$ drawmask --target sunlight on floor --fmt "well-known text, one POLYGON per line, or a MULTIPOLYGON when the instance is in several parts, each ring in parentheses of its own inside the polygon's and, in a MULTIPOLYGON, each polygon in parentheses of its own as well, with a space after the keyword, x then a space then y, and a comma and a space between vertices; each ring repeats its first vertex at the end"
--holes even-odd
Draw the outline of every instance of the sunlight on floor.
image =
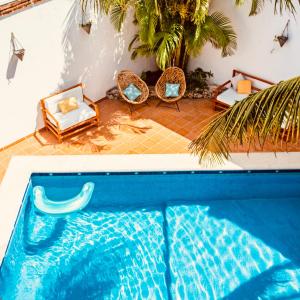
MULTIPOLYGON (((104 99, 99 103, 101 123, 99 127, 90 129, 59 144, 51 133, 43 130, 34 137, 30 137, 17 144, 6 149, 0 152, 0 182, 3 177, 11 157, 15 155, 69 155, 92 154, 163 154, 188 153, 188 146, 191 141, 198 136, 202 128, 215 113, 209 100, 201 99, 196 100, 188 99, 184 99, 179 102, 180 112, 175 109, 160 106, 156 107, 157 103, 157 99, 151 99, 148 106, 141 107, 131 115, 128 107, 126 103, 115 100, 104 99)), ((295 151, 299 151, 299 147, 291 145, 288 150, 295 151)), ((274 147, 268 144, 263 151, 272 151, 274 147)), ((239 146, 235 151, 244 152, 248 150, 239 146)), ((258 148, 250 151, 260 151, 258 148)))

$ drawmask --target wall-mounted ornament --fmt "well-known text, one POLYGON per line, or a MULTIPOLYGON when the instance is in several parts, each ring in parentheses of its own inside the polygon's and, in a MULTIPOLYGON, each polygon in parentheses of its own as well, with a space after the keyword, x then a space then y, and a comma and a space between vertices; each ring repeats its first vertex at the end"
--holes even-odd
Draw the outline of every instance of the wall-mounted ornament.
POLYGON ((15 33, 11 33, 11 42, 13 53, 16 57, 22 61, 24 57, 25 51, 25 50, 18 40, 16 38, 14 34, 15 33))
POLYGON ((86 32, 88 33, 86 34, 90 34, 92 23, 93 22, 88 22, 84 24, 80 24, 81 28, 86 32))
MULTIPOLYGON (((274 41, 274 42, 279 43, 279 46, 282 47, 283 47, 288 40, 289 38, 289 34, 288 29, 289 31, 289 26, 290 20, 288 20, 285 26, 281 35, 275 36, 274 41)), ((271 54, 275 50, 276 46, 274 46, 275 47, 271 50, 271 54)))
POLYGON ((87 20, 86 12, 83 9, 82 12, 82 20, 80 26, 87 34, 90 34, 92 25, 92 21, 91 20, 87 20))
POLYGON ((282 46, 287 42, 289 37, 288 34, 289 24, 290 20, 288 20, 283 31, 281 35, 277 36, 275 36, 275 40, 273 40, 279 42, 280 47, 284 47, 282 46))

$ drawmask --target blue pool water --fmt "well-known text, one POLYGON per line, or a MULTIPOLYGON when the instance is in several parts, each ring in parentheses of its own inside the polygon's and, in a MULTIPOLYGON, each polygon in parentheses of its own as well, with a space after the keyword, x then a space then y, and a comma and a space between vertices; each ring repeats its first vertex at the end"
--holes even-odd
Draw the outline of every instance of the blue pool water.
POLYGON ((160 173, 63 174, 59 175, 34 174, 26 192, 12 238, 0 270, 0 300, 24 300, 141 299, 300 299, 300 172, 276 172, 244 172, 204 173, 198 172, 160 173), (76 195, 87 180, 95 183, 95 191, 90 203, 83 211, 58 218, 38 213, 32 203, 31 191, 33 186, 40 185, 44 186, 48 197, 59 201, 76 195))

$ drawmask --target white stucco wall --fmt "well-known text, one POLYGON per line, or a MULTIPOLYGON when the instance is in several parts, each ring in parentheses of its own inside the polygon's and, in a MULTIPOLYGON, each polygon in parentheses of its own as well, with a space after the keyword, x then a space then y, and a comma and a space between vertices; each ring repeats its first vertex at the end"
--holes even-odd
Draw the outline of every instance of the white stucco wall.
POLYGON ((130 69, 139 73, 144 70, 151 69, 154 64, 150 59, 139 59, 132 63, 127 47, 136 30, 129 17, 122 33, 117 33, 107 17, 101 17, 93 27, 90 35, 86 34, 79 26, 81 18, 81 12, 78 6, 79 0, 50 0, 16 13, 7 17, 0 19, 0 80, 1 101, 0 118, 0 148, 13 142, 33 132, 43 125, 38 104, 41 98, 61 89, 66 88, 79 82, 85 82, 85 94, 95 101, 105 96, 105 91, 114 85, 115 75, 120 69, 130 69), (11 59, 10 38, 11 31, 26 50, 23 62, 11 59))
MULTIPOLYGON (((131 69, 137 73, 155 67, 153 60, 142 59, 132 62, 127 47, 135 31, 130 19, 127 20, 122 33, 117 33, 107 17, 100 17, 93 26, 91 34, 87 35, 79 26, 81 15, 78 5, 79 0, 45 0, 40 5, 23 10, 0 20, 0 76, 1 106, 0 113, 0 148, 9 144, 29 134, 43 126, 38 104, 39 99, 60 89, 68 87, 79 82, 84 82, 86 86, 85 93, 94 100, 101 98, 105 95, 105 91, 114 85, 115 75, 120 69, 131 69), (11 60, 10 35, 13 31, 26 50, 24 61, 11 60)), ((249 7, 246 5, 240 8, 235 8, 233 0, 213 0, 211 11, 220 10, 231 19, 238 36, 238 49, 233 57, 222 58, 219 50, 213 49, 210 45, 206 45, 201 55, 190 62, 190 70, 199 66, 214 73, 214 81, 220 83, 228 79, 231 75, 232 68, 236 68, 276 82, 300 74, 300 12, 294 17, 287 14, 274 16, 272 6, 266 2, 266 7, 262 13, 254 17, 248 17, 249 7), (274 35, 280 33, 290 17, 290 39, 285 46, 270 53, 274 45, 273 41, 274 35)))
POLYGON ((198 57, 191 60, 189 68, 194 69, 197 67, 201 67, 206 70, 211 70, 214 74, 214 81, 217 83, 222 83, 231 77, 232 69, 236 68, 254 75, 276 82, 296 76, 300 74, 300 9, 298 9, 298 14, 294 17, 286 13, 281 16, 273 14, 273 6, 267 1, 264 9, 258 16, 249 17, 249 4, 238 8, 234 4, 234 0, 213 0, 211 11, 220 11, 230 18, 238 36, 238 48, 234 56, 222 58, 220 50, 216 50, 207 44, 204 48, 202 54, 198 57), (288 19, 290 19, 289 34, 289 41, 285 44, 283 48, 279 48, 279 44, 273 42, 274 36, 282 33, 282 31, 288 19), (276 46, 275 52, 270 53, 275 44, 276 46))

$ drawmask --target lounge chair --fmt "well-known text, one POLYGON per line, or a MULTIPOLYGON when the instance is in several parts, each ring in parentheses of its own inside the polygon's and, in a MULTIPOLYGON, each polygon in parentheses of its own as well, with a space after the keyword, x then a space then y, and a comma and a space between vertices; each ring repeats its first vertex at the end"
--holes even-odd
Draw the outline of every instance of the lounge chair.
POLYGON ((45 98, 40 101, 45 127, 53 133, 57 138, 60 143, 63 139, 80 132, 90 127, 99 125, 99 111, 97 105, 91 100, 83 94, 83 85, 81 83, 66 89, 55 93, 45 98), (62 102, 71 100, 72 99, 74 105, 72 109, 66 112, 61 110, 61 106, 62 102))
POLYGON ((163 106, 172 107, 168 104, 175 104, 176 107, 179 112, 180 110, 178 105, 178 101, 183 97, 186 90, 186 84, 185 75, 182 69, 181 69, 177 67, 168 67, 163 73, 157 82, 155 88, 156 94, 160 100, 158 104, 156 105, 158 106, 163 105, 161 104, 165 103, 168 105, 163 106), (168 84, 173 85, 179 85, 178 92, 171 97, 168 97, 167 93, 167 86, 168 84))
POLYGON ((237 89, 238 81, 251 80, 251 89, 250 93, 256 92, 262 89, 274 84, 273 82, 254 76, 238 70, 233 70, 233 74, 232 78, 216 88, 213 93, 213 105, 215 110, 222 109, 220 110, 225 110, 230 107, 236 102, 244 99, 250 94, 244 93, 238 93, 237 89))
POLYGON ((131 71, 125 70, 123 70, 118 74, 117 79, 117 86, 120 94, 123 99, 128 105, 131 113, 136 110, 137 110, 138 106, 141 107, 141 104, 147 104, 147 100, 149 95, 149 90, 147 84, 137 75, 131 71), (137 94, 131 98, 132 97, 126 95, 126 90, 131 86, 135 91, 139 94, 137 94))

